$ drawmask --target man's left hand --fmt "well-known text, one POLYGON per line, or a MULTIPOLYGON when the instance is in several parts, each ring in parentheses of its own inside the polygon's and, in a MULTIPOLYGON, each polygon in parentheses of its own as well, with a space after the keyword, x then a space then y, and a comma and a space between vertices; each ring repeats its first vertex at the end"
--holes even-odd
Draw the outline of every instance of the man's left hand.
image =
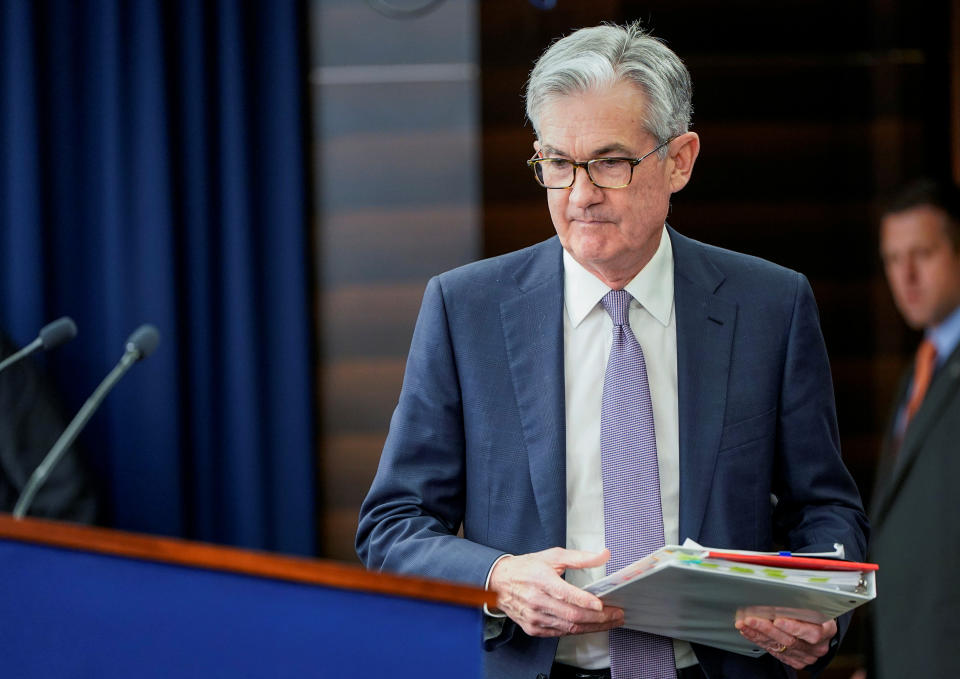
POLYGON ((782 662, 795 669, 801 669, 815 662, 828 652, 830 640, 837 634, 837 626, 834 619, 822 624, 811 623, 789 618, 777 618, 773 620, 753 617, 745 617, 735 623, 736 627, 745 638, 767 651, 782 662))

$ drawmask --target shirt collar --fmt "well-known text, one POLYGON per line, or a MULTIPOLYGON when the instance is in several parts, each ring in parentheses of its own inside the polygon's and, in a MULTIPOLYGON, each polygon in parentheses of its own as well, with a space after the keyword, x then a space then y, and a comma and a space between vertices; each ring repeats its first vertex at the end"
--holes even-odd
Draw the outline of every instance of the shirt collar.
MULTIPOLYGON (((665 327, 669 325, 674 302, 674 262, 669 234, 665 227, 661 234, 659 247, 648 263, 625 287, 634 299, 665 327)), ((576 261, 565 249, 563 253, 564 273, 564 304, 569 320, 576 328, 611 289, 576 261)))
POLYGON ((958 307, 943 321, 938 325, 929 329, 926 333, 926 337, 932 341, 937 351, 937 357, 936 362, 939 366, 949 357, 960 342, 960 307, 958 307))

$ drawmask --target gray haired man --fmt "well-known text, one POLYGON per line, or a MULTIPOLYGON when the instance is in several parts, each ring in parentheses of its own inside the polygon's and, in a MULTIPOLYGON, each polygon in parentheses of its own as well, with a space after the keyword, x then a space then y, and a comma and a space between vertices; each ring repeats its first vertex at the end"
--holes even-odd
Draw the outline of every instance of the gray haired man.
POLYGON ((367 566, 485 585, 498 594, 499 610, 488 612, 486 676, 502 678, 787 677, 797 668, 826 664, 847 621, 812 624, 789 618, 747 618, 736 623, 741 634, 770 652, 756 659, 622 628, 623 614, 582 589, 582 585, 657 548, 689 537, 709 546, 757 550, 823 551, 841 542, 849 559, 863 557, 867 530, 858 492, 840 458, 831 378, 812 293, 804 276, 761 260, 694 242, 665 225, 670 199, 689 182, 701 142, 689 129, 691 93, 689 74, 677 55, 638 27, 606 25, 579 30, 553 44, 534 66, 527 89, 527 112, 537 135, 529 165, 545 193, 557 237, 526 249, 443 273, 428 283, 409 355, 403 387, 376 477, 361 511, 357 549, 367 566))

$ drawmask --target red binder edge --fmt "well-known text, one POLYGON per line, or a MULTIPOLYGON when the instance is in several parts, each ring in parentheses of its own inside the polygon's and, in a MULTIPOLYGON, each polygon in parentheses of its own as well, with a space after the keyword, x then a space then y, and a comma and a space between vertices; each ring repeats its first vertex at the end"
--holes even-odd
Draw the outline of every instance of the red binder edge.
POLYGON ((718 551, 708 551, 708 557, 719 558, 761 566, 781 567, 820 570, 877 571, 879 567, 877 564, 845 561, 795 555, 750 555, 718 551))

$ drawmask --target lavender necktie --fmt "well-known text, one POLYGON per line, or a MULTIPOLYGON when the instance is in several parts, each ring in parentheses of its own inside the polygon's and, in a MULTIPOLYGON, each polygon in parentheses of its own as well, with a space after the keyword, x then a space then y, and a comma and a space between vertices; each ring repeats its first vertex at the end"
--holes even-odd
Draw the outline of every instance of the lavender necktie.
MULTIPOLYGON (((604 502, 605 541, 612 554, 606 566, 607 574, 614 572, 664 545, 664 536, 653 412, 643 352, 629 324, 630 294, 624 290, 612 290, 600 301, 613 320, 613 340, 603 387, 601 419, 601 449, 604 502)), ((623 628, 610 630, 609 640, 612 679, 675 679, 676 673, 672 642, 669 638, 623 628)))

